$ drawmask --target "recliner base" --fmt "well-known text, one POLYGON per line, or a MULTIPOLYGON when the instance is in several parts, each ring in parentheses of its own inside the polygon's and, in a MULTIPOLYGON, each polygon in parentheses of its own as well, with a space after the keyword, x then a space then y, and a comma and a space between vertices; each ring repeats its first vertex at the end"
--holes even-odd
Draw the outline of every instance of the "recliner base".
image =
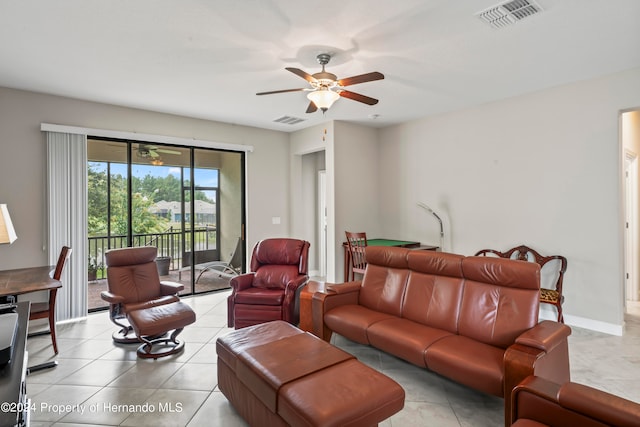
POLYGON ((143 337, 139 339, 145 343, 138 347, 137 352, 138 357, 146 359, 151 358, 155 359, 179 353, 184 350, 184 341, 178 341, 177 336, 184 328, 174 330, 169 338, 159 338, 150 340, 143 337), (154 346, 158 347, 169 347, 168 351, 154 352, 154 346))

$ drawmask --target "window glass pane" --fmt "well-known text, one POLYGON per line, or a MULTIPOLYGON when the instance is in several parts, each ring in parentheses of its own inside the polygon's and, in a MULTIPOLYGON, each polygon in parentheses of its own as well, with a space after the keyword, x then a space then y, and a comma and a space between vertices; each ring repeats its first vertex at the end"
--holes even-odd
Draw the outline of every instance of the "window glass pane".
MULTIPOLYGON (((158 248, 158 263, 161 279, 182 282, 185 286, 184 294, 225 288, 236 270, 217 270, 216 263, 229 262, 238 244, 242 229, 243 169, 244 154, 196 148, 129 141, 88 138, 89 210, 89 263, 104 266, 104 254, 108 249, 132 246, 154 246, 158 248), (168 271, 159 268, 168 261, 168 271)), ((90 310, 107 306, 98 295, 107 288, 104 273, 92 282, 97 285, 90 289, 90 310)), ((234 262, 241 272, 243 257, 239 250, 240 260, 234 262)))

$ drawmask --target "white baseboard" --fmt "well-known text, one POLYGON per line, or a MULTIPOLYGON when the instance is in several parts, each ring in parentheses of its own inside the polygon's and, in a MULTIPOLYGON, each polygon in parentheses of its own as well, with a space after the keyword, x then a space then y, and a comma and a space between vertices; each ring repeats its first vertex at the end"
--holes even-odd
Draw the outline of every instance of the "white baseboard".
MULTIPOLYGON (((565 313, 563 317, 566 325, 578 327, 594 331, 618 336, 622 336, 624 331, 624 324, 620 325, 571 315, 565 313)), ((546 306, 541 306, 539 314, 539 320, 557 320, 557 313, 554 307, 549 306, 549 311, 546 306)))
POLYGON ((84 316, 80 317, 69 319, 58 321, 57 320, 56 324, 62 324, 73 323, 87 320, 88 316, 84 316))

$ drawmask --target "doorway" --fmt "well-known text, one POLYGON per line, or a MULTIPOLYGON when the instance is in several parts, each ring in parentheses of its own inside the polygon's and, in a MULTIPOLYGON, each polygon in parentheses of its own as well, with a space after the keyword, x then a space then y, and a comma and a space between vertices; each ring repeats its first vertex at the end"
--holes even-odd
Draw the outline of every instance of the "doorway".
POLYGON ((326 277, 327 253, 327 210, 326 187, 326 170, 320 170, 318 173, 318 230, 319 239, 318 243, 319 251, 319 263, 318 268, 320 277, 326 277))
POLYGON ((624 232, 624 286, 623 290, 625 311, 629 311, 630 304, 635 307, 640 299, 640 272, 640 251, 639 247, 640 237, 640 225, 638 215, 640 208, 640 191, 638 159, 638 153, 640 153, 640 110, 635 110, 621 113, 621 131, 623 162, 623 202, 624 222, 623 226, 624 232))

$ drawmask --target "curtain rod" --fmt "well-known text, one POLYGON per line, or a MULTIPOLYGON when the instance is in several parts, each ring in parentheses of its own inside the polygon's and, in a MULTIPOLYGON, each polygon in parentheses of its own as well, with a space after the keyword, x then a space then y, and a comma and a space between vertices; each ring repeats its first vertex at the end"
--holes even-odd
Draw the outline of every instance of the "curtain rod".
POLYGON ((253 152, 254 147, 249 145, 226 143, 195 139, 132 132, 90 128, 46 123, 41 123, 41 131, 52 132, 79 134, 90 136, 150 142, 171 144, 176 145, 219 149, 235 151, 253 152))

